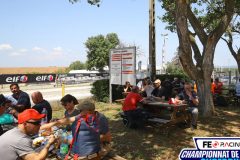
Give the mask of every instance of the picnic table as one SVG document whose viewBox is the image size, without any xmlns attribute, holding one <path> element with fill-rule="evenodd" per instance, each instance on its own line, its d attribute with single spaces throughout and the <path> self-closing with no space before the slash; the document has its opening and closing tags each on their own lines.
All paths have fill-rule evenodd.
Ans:
<svg viewBox="0 0 240 160">
<path fill-rule="evenodd" d="M 235 90 L 235 88 L 222 88 L 222 93 L 220 94 L 214 94 L 213 99 L 215 104 L 219 106 L 228 106 L 229 104 L 232 105 L 236 105 L 237 107 L 237 98 Z"/>
<path fill-rule="evenodd" d="M 143 105 L 143 107 L 147 112 L 151 114 L 152 118 L 149 118 L 148 121 L 152 122 L 159 123 L 168 127 L 168 126 L 179 123 L 180 122 L 188 122 L 190 114 L 187 111 L 188 104 L 170 104 L 167 102 L 156 102 L 150 101 Z"/>
</svg>

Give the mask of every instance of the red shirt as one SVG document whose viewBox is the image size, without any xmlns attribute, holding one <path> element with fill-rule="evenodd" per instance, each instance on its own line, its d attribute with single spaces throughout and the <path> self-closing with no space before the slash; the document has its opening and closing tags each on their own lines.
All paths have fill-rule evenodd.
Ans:
<svg viewBox="0 0 240 160">
<path fill-rule="evenodd" d="M 125 99 L 122 109 L 124 111 L 135 110 L 137 106 L 137 103 L 141 101 L 143 99 L 140 94 L 132 92 L 130 92 Z"/>
<path fill-rule="evenodd" d="M 215 82 L 214 91 L 215 94 L 221 94 L 222 92 L 223 83 L 221 82 Z"/>
</svg>

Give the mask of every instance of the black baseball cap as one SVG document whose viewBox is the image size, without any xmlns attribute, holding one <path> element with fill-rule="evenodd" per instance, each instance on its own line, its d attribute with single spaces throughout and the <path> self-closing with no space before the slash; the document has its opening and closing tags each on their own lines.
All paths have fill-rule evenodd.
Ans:
<svg viewBox="0 0 240 160">
<path fill-rule="evenodd" d="M 6 97 L 2 94 L 0 94 L 0 106 L 3 106 L 7 103 L 11 103 L 11 101 L 5 98 Z"/>
</svg>

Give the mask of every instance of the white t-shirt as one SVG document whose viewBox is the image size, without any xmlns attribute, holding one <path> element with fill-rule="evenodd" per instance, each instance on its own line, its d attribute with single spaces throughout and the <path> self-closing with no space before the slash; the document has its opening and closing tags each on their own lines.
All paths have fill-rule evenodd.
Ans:
<svg viewBox="0 0 240 160">
<path fill-rule="evenodd" d="M 146 85 L 144 89 L 145 93 L 146 91 L 147 97 L 151 96 L 152 92 L 154 89 L 154 87 L 150 85 Z"/>
</svg>

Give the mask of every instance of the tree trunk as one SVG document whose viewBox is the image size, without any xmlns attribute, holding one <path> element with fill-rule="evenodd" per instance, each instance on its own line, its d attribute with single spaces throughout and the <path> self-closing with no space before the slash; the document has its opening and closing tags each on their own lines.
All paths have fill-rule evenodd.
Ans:
<svg viewBox="0 0 240 160">
<path fill-rule="evenodd" d="M 236 56 L 236 58 L 234 57 L 237 63 L 238 67 L 238 72 L 240 76 L 240 56 L 239 52 Z"/>
<path fill-rule="evenodd" d="M 238 63 L 237 61 L 238 67 L 238 72 L 240 76 L 240 60 Z M 239 76 L 238 78 L 240 78 Z"/>
<path fill-rule="evenodd" d="M 200 100 L 199 107 L 199 111 L 205 115 L 205 116 L 212 115 L 214 112 L 214 107 L 212 95 L 210 91 L 211 87 L 211 82 L 209 78 L 210 77 L 202 77 L 205 79 L 201 80 L 197 80 L 196 82 L 197 82 L 198 89 L 197 87 L 198 91 L 198 95 Z"/>
<path fill-rule="evenodd" d="M 202 26 L 195 16 L 190 10 L 192 9 L 189 7 L 191 3 L 189 0 L 175 0 L 176 8 L 176 22 L 177 32 L 179 39 L 179 54 L 180 60 L 184 70 L 189 76 L 191 78 L 197 82 L 198 86 L 198 92 L 200 104 L 199 107 L 205 117 L 211 116 L 214 112 L 214 106 L 212 96 L 210 91 L 211 85 L 210 81 L 213 69 L 213 61 L 215 49 L 217 43 L 222 35 L 226 30 L 232 18 L 234 11 L 234 0 L 224 1 L 226 10 L 224 15 L 222 16 L 221 20 L 214 30 L 213 30 L 207 35 L 202 27 Z M 201 56 L 199 53 L 199 49 L 196 49 L 197 45 L 193 45 L 190 40 L 189 22 L 190 23 L 197 35 L 201 42 L 203 46 L 203 51 Z M 197 59 L 197 66 L 194 62 L 192 58 L 192 50 L 199 55 L 195 57 L 200 57 L 200 59 Z"/>
</svg>

